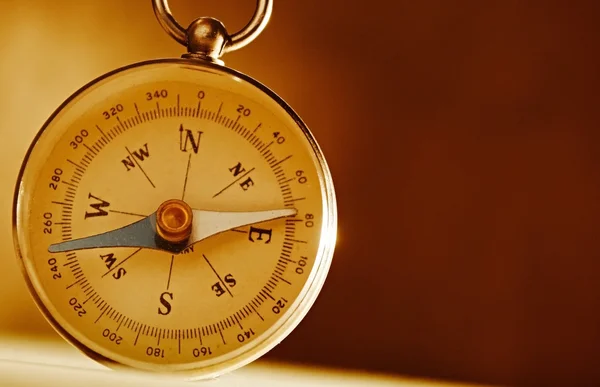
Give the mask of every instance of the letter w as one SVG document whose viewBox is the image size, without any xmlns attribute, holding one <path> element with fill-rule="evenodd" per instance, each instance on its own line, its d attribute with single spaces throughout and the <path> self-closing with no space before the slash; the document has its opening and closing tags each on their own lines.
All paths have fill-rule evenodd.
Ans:
<svg viewBox="0 0 600 387">
<path fill-rule="evenodd" d="M 144 144 L 144 148 L 140 148 L 139 151 L 133 151 L 133 155 L 139 160 L 143 162 L 145 157 L 149 157 L 150 155 L 149 156 L 148 143 Z"/>
<path fill-rule="evenodd" d="M 108 212 L 102 209 L 103 207 L 107 207 L 111 204 L 110 203 L 93 195 L 90 193 L 88 197 L 90 199 L 94 199 L 99 202 L 95 203 L 90 203 L 90 207 L 97 211 L 93 212 L 88 212 L 86 211 L 84 218 L 86 219 L 91 217 L 104 216 L 108 215 Z"/>
</svg>

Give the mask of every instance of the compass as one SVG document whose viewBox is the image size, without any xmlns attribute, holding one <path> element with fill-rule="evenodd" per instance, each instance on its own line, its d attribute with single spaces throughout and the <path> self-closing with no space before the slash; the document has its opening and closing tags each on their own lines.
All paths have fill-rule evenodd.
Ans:
<svg viewBox="0 0 600 387">
<path fill-rule="evenodd" d="M 154 8 L 161 25 L 190 51 L 181 58 L 154 60 L 122 67 L 88 83 L 63 103 L 47 121 L 28 150 L 17 182 L 14 211 L 15 243 L 26 281 L 38 307 L 53 327 L 68 341 L 90 357 L 112 368 L 127 368 L 171 374 L 193 379 L 214 377 L 239 367 L 264 354 L 287 336 L 309 310 L 323 284 L 332 258 L 336 228 L 336 209 L 332 181 L 323 155 L 305 124 L 283 100 L 257 81 L 222 64 L 219 55 L 245 45 L 262 31 L 271 15 L 272 1 L 258 1 L 256 14 L 246 29 L 230 36 L 218 20 L 200 17 L 185 30 L 176 23 L 164 1 L 154 1 Z"/>
</svg>

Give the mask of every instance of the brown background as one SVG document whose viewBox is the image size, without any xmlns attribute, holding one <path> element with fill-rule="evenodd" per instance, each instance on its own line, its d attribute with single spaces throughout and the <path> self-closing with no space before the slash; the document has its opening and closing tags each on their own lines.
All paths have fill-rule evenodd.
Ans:
<svg viewBox="0 0 600 387">
<path fill-rule="evenodd" d="M 272 359 L 468 381 L 516 385 L 600 385 L 600 239 L 597 234 L 600 225 L 599 28 L 600 7 L 593 1 L 360 1 L 276 0 L 273 20 L 263 35 L 248 47 L 225 58 L 227 64 L 262 81 L 286 99 L 307 122 L 326 153 L 335 181 L 339 200 L 340 240 L 327 284 L 310 314 L 293 334 L 267 356 Z M 23 154 L 38 128 L 62 100 L 90 79 L 119 66 L 149 58 L 178 56 L 182 49 L 164 34 L 154 19 L 149 1 L 3 1 L 0 16 L 0 105 L 2 209 L 0 241 L 6 250 L 0 264 L 1 332 L 55 335 L 33 306 L 17 268 L 12 247 L 9 216 L 13 186 Z M 217 16 L 233 31 L 244 24 L 254 8 L 253 0 L 208 1 L 172 0 L 171 9 L 186 24 L 199 15 Z"/>
</svg>

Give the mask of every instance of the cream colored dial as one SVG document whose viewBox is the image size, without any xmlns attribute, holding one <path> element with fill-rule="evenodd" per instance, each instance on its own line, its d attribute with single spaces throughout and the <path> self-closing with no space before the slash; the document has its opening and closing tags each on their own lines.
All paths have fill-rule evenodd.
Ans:
<svg viewBox="0 0 600 387">
<path fill-rule="evenodd" d="M 166 60 L 135 65 L 107 75 L 80 90 L 57 110 L 42 130 L 27 155 L 17 187 L 15 213 L 15 237 L 27 279 L 38 306 L 60 333 L 90 356 L 112 366 L 122 365 L 146 370 L 177 373 L 193 377 L 211 377 L 243 365 L 270 349 L 296 326 L 315 299 L 330 264 L 335 238 L 336 215 L 333 189 L 325 161 L 307 129 L 291 109 L 269 91 L 245 76 L 216 65 L 204 65 L 184 60 Z"/>
</svg>

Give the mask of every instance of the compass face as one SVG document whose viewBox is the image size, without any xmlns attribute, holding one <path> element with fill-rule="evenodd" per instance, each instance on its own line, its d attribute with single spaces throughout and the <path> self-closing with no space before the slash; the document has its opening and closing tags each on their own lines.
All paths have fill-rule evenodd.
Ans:
<svg viewBox="0 0 600 387">
<path fill-rule="evenodd" d="M 38 306 L 62 335 L 93 358 L 112 366 L 122 365 L 154 371 L 173 372 L 199 377 L 211 377 L 248 363 L 274 346 L 297 325 L 317 296 L 329 266 L 335 238 L 335 204 L 330 175 L 318 147 L 298 117 L 271 92 L 245 76 L 216 65 L 200 65 L 184 59 L 142 63 L 109 74 L 83 88 L 61 106 L 44 127 L 27 155 L 17 187 L 15 213 L 15 236 L 25 275 Z"/>
</svg>

